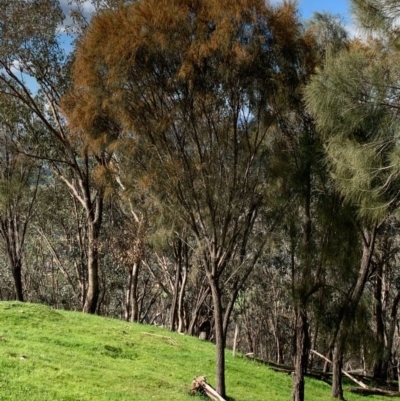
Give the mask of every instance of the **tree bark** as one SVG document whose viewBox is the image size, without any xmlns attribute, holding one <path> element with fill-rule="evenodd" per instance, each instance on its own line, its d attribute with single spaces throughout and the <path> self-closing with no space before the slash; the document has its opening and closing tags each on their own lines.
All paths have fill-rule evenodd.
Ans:
<svg viewBox="0 0 400 401">
<path fill-rule="evenodd" d="M 17 220 L 19 217 L 13 213 L 12 209 L 8 209 L 5 218 L 1 222 L 1 226 L 0 231 L 5 243 L 9 261 L 14 283 L 15 300 L 22 302 L 24 302 L 22 277 L 22 249 L 24 242 L 24 232 L 21 239 L 18 230 L 18 225 Z"/>
<path fill-rule="evenodd" d="M 221 299 L 221 292 L 219 288 L 217 279 L 216 279 L 210 275 L 208 275 L 212 296 L 214 311 L 214 324 L 216 348 L 216 389 L 219 394 L 225 399 L 226 388 L 225 390 L 225 341 L 223 327 L 223 319 Z"/>
<path fill-rule="evenodd" d="M 337 398 L 343 401 L 342 376 L 342 365 L 343 357 L 342 344 L 342 340 L 339 334 L 339 338 L 335 345 L 333 353 L 332 370 L 332 392 L 331 390 L 332 397 Z"/>
<path fill-rule="evenodd" d="M 389 362 L 392 355 L 392 351 L 395 332 L 397 321 L 397 313 L 398 305 L 400 301 L 400 293 L 399 291 L 393 301 L 391 311 L 389 328 L 387 334 L 387 340 L 384 348 L 383 357 L 382 370 L 383 374 L 387 379 L 387 374 L 389 366 Z"/>
<path fill-rule="evenodd" d="M 374 250 L 376 237 L 377 225 L 375 225 L 370 231 L 366 229 L 362 230 L 363 246 L 363 251 L 359 269 L 357 279 L 348 297 L 342 306 L 338 322 L 338 335 L 333 354 L 332 379 L 332 396 L 336 398 L 343 399 L 343 392 L 341 384 L 341 374 L 343 350 L 343 345 L 345 344 L 347 335 L 346 326 L 354 317 L 358 304 L 363 292 L 370 270 L 371 260 Z"/>
<path fill-rule="evenodd" d="M 190 335 L 194 335 L 195 327 L 198 317 L 200 309 L 203 304 L 208 296 L 210 291 L 210 287 L 209 285 L 206 287 L 202 286 L 198 294 L 194 311 L 192 312 L 192 316 L 191 320 L 189 324 L 188 333 Z"/>
<path fill-rule="evenodd" d="M 126 287 L 125 301 L 124 318 L 126 321 L 130 321 L 131 315 L 131 309 L 132 291 L 133 271 L 133 266 L 132 266 L 129 271 L 128 282 L 127 289 Z"/>
<path fill-rule="evenodd" d="M 384 341 L 384 337 L 385 333 L 382 303 L 382 280 L 383 268 L 382 263 L 379 263 L 375 275 L 375 289 L 374 293 L 375 303 L 375 310 L 376 344 L 376 355 L 373 368 L 373 378 L 383 378 L 383 359 Z"/>
<path fill-rule="evenodd" d="M 175 328 L 177 319 L 177 311 L 179 292 L 179 284 L 181 280 L 181 256 L 180 254 L 181 246 L 178 246 L 179 250 L 178 257 L 178 261 L 176 264 L 176 268 L 174 285 L 173 290 L 173 297 L 170 314 L 170 330 L 175 332 Z"/>
<path fill-rule="evenodd" d="M 138 279 L 140 267 L 140 261 L 138 261 L 133 264 L 132 271 L 132 277 L 131 298 L 131 314 L 130 318 L 131 322 L 138 322 L 139 320 L 139 306 L 137 289 L 138 287 Z"/>
<path fill-rule="evenodd" d="M 178 332 L 181 333 L 185 332 L 187 328 L 185 324 L 184 313 L 184 298 L 187 279 L 187 270 L 186 266 L 183 270 L 182 282 L 181 285 L 178 302 Z"/>
<path fill-rule="evenodd" d="M 309 339 L 307 315 L 306 308 L 303 306 L 299 306 L 296 311 L 295 345 L 294 371 L 293 378 L 293 384 L 292 401 L 304 401 L 304 376 L 307 369 L 307 365 L 309 349 Z"/>
<path fill-rule="evenodd" d="M 96 313 L 100 290 L 99 279 L 99 259 L 98 246 L 101 222 L 102 209 L 102 199 L 92 205 L 96 208 L 96 219 L 92 215 L 93 211 L 88 211 L 88 241 L 87 250 L 88 254 L 87 258 L 88 280 L 87 291 L 83 308 L 83 312 L 92 314 Z"/>
<path fill-rule="evenodd" d="M 17 301 L 24 302 L 23 290 L 22 279 L 22 264 L 20 260 L 16 260 L 18 261 L 12 261 L 12 273 L 14 281 L 15 294 L 15 298 Z"/>
</svg>

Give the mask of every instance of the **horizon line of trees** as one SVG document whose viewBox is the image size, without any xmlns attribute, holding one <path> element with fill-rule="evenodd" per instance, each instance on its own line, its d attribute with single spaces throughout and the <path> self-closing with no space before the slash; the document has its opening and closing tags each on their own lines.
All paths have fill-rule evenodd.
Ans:
<svg viewBox="0 0 400 401">
<path fill-rule="evenodd" d="M 3 257 L 0 263 L 0 300 L 38 301 L 54 307 L 99 314 L 142 323 L 156 324 L 194 336 L 203 331 L 216 345 L 216 390 L 225 397 L 225 348 L 237 343 L 238 349 L 257 358 L 294 366 L 292 400 L 305 400 L 304 374 L 314 366 L 332 372 L 332 397 L 343 399 L 341 373 L 344 366 L 383 381 L 393 379 L 398 373 L 399 325 L 397 314 L 400 299 L 399 240 L 400 165 L 399 136 L 400 62 L 397 0 L 352 0 L 353 12 L 366 38 L 350 38 L 336 16 L 316 13 L 310 21 L 301 21 L 294 3 L 288 2 L 273 6 L 260 0 L 92 0 L 90 18 L 84 11 L 85 1 L 74 0 L 67 24 L 59 0 L 17 0 L 0 4 L 0 247 Z M 73 50 L 67 53 L 63 47 L 66 31 L 73 39 Z M 332 360 L 332 367 L 317 358 L 310 350 L 317 350 Z"/>
</svg>

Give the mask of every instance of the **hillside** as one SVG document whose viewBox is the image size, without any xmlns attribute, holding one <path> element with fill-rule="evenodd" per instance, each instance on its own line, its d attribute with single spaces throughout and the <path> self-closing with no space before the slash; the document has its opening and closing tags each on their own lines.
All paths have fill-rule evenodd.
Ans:
<svg viewBox="0 0 400 401">
<path fill-rule="evenodd" d="M 214 346 L 192 337 L 175 334 L 155 327 L 124 322 L 75 312 L 57 311 L 42 305 L 2 302 L 0 306 L 0 400 L 21 401 L 105 401 L 194 400 L 187 393 L 194 375 L 208 375 L 210 385 L 214 383 Z M 291 376 L 274 372 L 266 367 L 242 358 L 233 358 L 227 351 L 227 391 L 233 401 L 291 400 Z M 331 400 L 329 385 L 309 379 L 306 386 L 306 399 L 310 401 Z M 346 393 L 346 399 L 350 401 L 360 400 L 364 397 Z M 382 397 L 367 397 L 371 400 L 382 400 Z"/>
</svg>

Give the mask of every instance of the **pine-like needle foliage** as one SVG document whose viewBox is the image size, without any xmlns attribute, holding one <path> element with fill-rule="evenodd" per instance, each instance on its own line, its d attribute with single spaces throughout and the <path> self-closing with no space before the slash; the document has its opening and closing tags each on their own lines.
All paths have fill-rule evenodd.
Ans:
<svg viewBox="0 0 400 401">
<path fill-rule="evenodd" d="M 224 334 L 235 297 L 260 256 L 267 231 L 257 218 L 265 200 L 268 178 L 268 140 L 282 110 L 288 107 L 288 95 L 295 91 L 313 66 L 312 58 L 308 59 L 313 42 L 304 37 L 293 4 L 288 3 L 276 8 L 266 6 L 262 0 L 143 0 L 112 11 L 104 11 L 94 18 L 76 54 L 73 101 L 66 103 L 70 122 L 90 135 L 88 141 L 97 141 L 99 130 L 106 143 L 114 138 L 112 127 L 116 125 L 122 128 L 124 139 L 118 143 L 132 146 L 130 166 L 137 173 L 135 179 L 147 184 L 160 204 L 178 212 L 180 220 L 187 224 L 196 242 L 196 255 L 204 270 L 212 290 L 217 350 L 217 390 L 224 395 Z M 101 129 L 91 129 L 99 121 Z"/>
<path fill-rule="evenodd" d="M 352 11 L 358 23 L 364 28 L 368 30 L 381 30 L 384 32 L 390 30 L 397 21 L 400 14 L 400 2 L 397 0 L 352 0 L 351 3 L 352 7 Z"/>
<path fill-rule="evenodd" d="M 76 53 L 74 91 L 63 101 L 71 124 L 88 133 L 88 143 L 103 141 L 108 145 L 115 137 L 113 127 L 120 127 L 124 132 L 124 139 L 118 142 L 135 150 L 136 169 L 142 169 L 141 182 L 146 182 L 164 202 L 180 208 L 184 219 L 191 222 L 199 237 L 213 238 L 225 250 L 233 245 L 234 231 L 238 229 L 245 235 L 246 216 L 259 202 L 264 191 L 266 140 L 281 109 L 287 107 L 288 94 L 297 89 L 298 84 L 313 66 L 306 56 L 313 44 L 303 37 L 294 6 L 289 4 L 276 8 L 266 7 L 262 0 L 219 1 L 211 0 L 195 1 L 191 0 L 161 1 L 147 0 L 131 4 L 112 11 L 106 10 L 94 18 Z"/>
<path fill-rule="evenodd" d="M 306 100 L 308 107 L 314 115 L 318 126 L 323 134 L 329 159 L 337 185 L 346 198 L 359 206 L 360 214 L 371 219 L 380 218 L 399 204 L 400 176 L 399 150 L 400 124 L 398 116 L 400 90 L 399 83 L 398 54 L 375 42 L 368 45 L 355 44 L 349 51 L 343 52 L 335 58 L 328 60 L 325 70 L 314 76 L 306 90 Z M 381 57 L 376 58 L 377 51 Z"/>
</svg>

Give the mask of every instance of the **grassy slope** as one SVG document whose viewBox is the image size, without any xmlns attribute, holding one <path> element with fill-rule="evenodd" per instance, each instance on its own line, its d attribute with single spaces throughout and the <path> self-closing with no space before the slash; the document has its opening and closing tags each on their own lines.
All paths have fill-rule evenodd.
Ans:
<svg viewBox="0 0 400 401">
<path fill-rule="evenodd" d="M 194 375 L 207 375 L 211 385 L 214 381 L 214 345 L 187 336 L 183 336 L 150 326 L 131 324 L 122 321 L 70 312 L 56 311 L 45 306 L 3 301 L 0 305 L 0 400 L 27 401 L 125 401 L 173 400 L 177 401 L 199 399 L 188 396 L 188 390 Z M 274 372 L 265 367 L 241 358 L 233 358 L 227 351 L 227 390 L 232 400 L 239 401 L 261 400 L 280 401 L 291 399 L 291 376 Z M 306 385 L 306 401 L 331 400 L 329 385 L 309 379 Z M 346 392 L 347 401 L 356 401 L 364 398 Z M 384 400 L 380 397 L 367 397 L 371 400 Z"/>
</svg>

